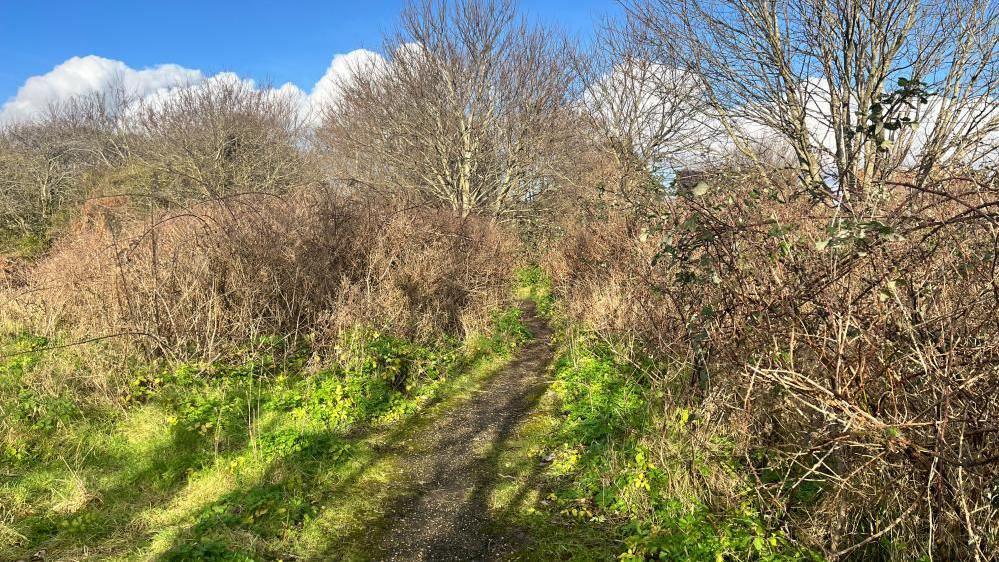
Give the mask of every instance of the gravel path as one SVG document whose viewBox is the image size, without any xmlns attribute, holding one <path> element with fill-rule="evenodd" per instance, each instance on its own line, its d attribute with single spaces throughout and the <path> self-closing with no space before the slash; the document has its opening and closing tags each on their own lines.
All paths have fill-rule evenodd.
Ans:
<svg viewBox="0 0 999 562">
<path fill-rule="evenodd" d="M 533 408 L 544 391 L 546 368 L 552 357 L 550 328 L 536 314 L 532 303 L 524 303 L 524 321 L 535 337 L 520 349 L 512 362 L 475 391 L 474 396 L 433 422 L 405 445 L 402 451 L 410 484 L 406 494 L 387 510 L 387 529 L 371 554 L 374 559 L 406 561 L 491 560 L 503 559 L 528 537 L 525 532 L 493 526 L 488 507 L 489 497 L 498 476 L 497 464 L 500 451 L 519 423 Z"/>
</svg>

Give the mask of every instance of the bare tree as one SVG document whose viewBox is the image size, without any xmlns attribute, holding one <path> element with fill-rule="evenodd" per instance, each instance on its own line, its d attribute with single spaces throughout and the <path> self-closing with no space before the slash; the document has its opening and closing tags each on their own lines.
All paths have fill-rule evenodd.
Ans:
<svg viewBox="0 0 999 562">
<path fill-rule="evenodd" d="M 707 120 L 703 97 L 695 80 L 681 68 L 679 61 L 666 59 L 667 52 L 658 52 L 642 41 L 634 40 L 641 30 L 635 29 L 633 20 L 620 27 L 607 27 L 599 36 L 592 50 L 579 58 L 577 66 L 580 78 L 582 114 L 596 137 L 596 145 L 614 170 L 610 188 L 618 195 L 630 200 L 646 195 L 649 187 L 662 194 L 661 182 L 652 177 L 660 174 L 667 176 L 683 168 L 696 167 L 716 132 Z"/>
<path fill-rule="evenodd" d="M 59 200 L 65 196 L 70 187 L 72 175 L 67 162 L 67 154 L 63 146 L 51 143 L 45 129 L 34 125 L 23 125 L 9 128 L 0 139 L 0 223 L 7 233 L 18 235 L 33 233 L 42 230 L 57 206 Z"/>
<path fill-rule="evenodd" d="M 753 164 L 752 170 L 712 170 L 712 187 L 668 200 L 647 221 L 646 253 L 633 265 L 637 290 L 669 297 L 636 312 L 641 323 L 661 309 L 665 318 L 649 321 L 648 338 L 690 364 L 702 387 L 718 391 L 729 382 L 758 426 L 775 429 L 755 442 L 786 475 L 778 486 L 756 480 L 761 503 L 780 506 L 788 491 L 809 481 L 822 482 L 828 495 L 801 511 L 790 501 L 774 513 L 788 521 L 831 559 L 877 557 L 883 540 L 906 546 L 883 549 L 901 557 L 936 556 L 946 559 L 990 559 L 996 536 L 996 354 L 982 350 L 995 340 L 996 268 L 991 258 L 996 242 L 997 208 L 999 3 L 973 0 L 651 0 L 628 6 L 639 47 L 652 64 L 675 65 L 696 82 L 708 123 L 719 125 L 728 145 Z M 620 300 L 645 305 L 653 298 L 638 294 Z M 765 156 L 769 149 L 785 156 L 777 165 Z M 825 208 L 800 195 L 806 192 L 829 205 Z"/>
<path fill-rule="evenodd" d="M 447 206 L 462 217 L 474 211 L 504 214 L 549 187 L 557 178 L 555 160 L 564 154 L 565 131 L 561 125 L 571 78 L 568 42 L 558 34 L 526 25 L 508 0 L 462 0 L 451 2 L 441 0 L 412 5 L 404 12 L 400 29 L 385 42 L 386 58 L 361 64 L 339 82 L 337 99 L 326 109 L 320 138 L 331 148 L 346 178 L 376 189 L 415 194 Z"/>
<path fill-rule="evenodd" d="M 123 212 L 155 200 L 168 205 L 207 199 L 220 199 L 238 192 L 279 193 L 314 182 L 318 176 L 306 140 L 309 133 L 299 100 L 274 89 L 259 88 L 237 79 L 216 78 L 199 84 L 189 84 L 139 101 L 119 83 L 99 92 L 53 104 L 45 113 L 32 121 L 9 124 L 0 133 L 0 228 L 15 236 L 48 231 L 58 216 L 74 217 L 82 207 L 86 215 L 89 202 L 124 196 L 131 204 L 121 206 Z"/>
<path fill-rule="evenodd" d="M 174 89 L 164 96 L 145 100 L 134 111 L 130 127 L 140 137 L 133 154 L 149 173 L 159 176 L 161 195 L 178 200 L 217 199 L 234 193 L 253 191 L 276 193 L 307 184 L 312 178 L 303 145 L 306 129 L 296 99 L 269 88 L 259 88 L 234 78 L 218 78 L 202 83 Z"/>
<path fill-rule="evenodd" d="M 752 158 L 760 131 L 775 132 L 789 151 L 800 182 L 820 194 L 830 179 L 838 188 L 837 198 L 849 202 L 863 200 L 873 186 L 883 184 L 905 168 L 914 187 L 921 188 L 941 169 L 968 169 L 996 156 L 996 134 L 999 129 L 999 104 L 996 97 L 999 44 L 999 7 L 991 0 L 884 0 L 872 3 L 849 0 L 653 0 L 633 3 L 629 10 L 643 31 L 643 42 L 663 57 L 682 59 L 685 70 L 698 79 L 716 117 L 737 149 Z"/>
<path fill-rule="evenodd" d="M 0 133 L 0 228 L 12 234 L 39 233 L 47 228 L 56 214 L 65 208 L 79 204 L 88 194 L 90 188 L 83 179 L 98 168 L 109 168 L 124 163 L 128 157 L 128 140 L 121 130 L 120 112 L 127 104 L 120 90 L 112 89 L 109 93 L 84 96 L 50 106 L 44 114 L 33 120 L 8 124 Z"/>
</svg>

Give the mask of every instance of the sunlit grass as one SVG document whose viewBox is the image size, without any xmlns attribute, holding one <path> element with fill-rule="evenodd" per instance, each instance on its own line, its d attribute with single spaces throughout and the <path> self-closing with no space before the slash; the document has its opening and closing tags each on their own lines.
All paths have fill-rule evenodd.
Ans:
<svg viewBox="0 0 999 562">
<path fill-rule="evenodd" d="M 436 416 L 444 415 L 471 395 L 471 389 L 496 373 L 510 355 L 513 324 L 498 329 L 495 336 L 470 338 L 460 349 L 411 351 L 436 362 L 432 372 L 403 394 L 376 386 L 355 386 L 349 402 L 338 403 L 321 392 L 338 392 L 336 373 L 270 375 L 237 366 L 214 366 L 207 377 L 204 365 L 180 366 L 164 374 L 140 372 L 131 387 L 141 391 L 125 408 L 88 408 L 84 415 L 41 394 L 37 406 L 2 421 L 2 443 L 13 443 L 3 453 L 13 461 L 0 470 L 0 560 L 26 558 L 43 549 L 51 559 L 223 559 L 338 556 L 355 552 L 361 559 L 389 503 L 404 485 L 404 454 L 390 445 L 407 442 Z M 0 399 L 9 400 L 29 384 L 33 371 L 48 360 L 29 353 L 5 364 L 0 375 Z M 387 353 L 411 353 L 409 344 L 386 340 Z"/>
</svg>

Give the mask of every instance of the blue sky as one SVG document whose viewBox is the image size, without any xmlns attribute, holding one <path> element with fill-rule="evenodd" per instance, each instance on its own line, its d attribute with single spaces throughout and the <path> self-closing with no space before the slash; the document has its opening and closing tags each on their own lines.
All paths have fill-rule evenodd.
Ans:
<svg viewBox="0 0 999 562">
<path fill-rule="evenodd" d="M 290 82 L 308 90 L 322 77 L 334 55 L 360 48 L 379 49 L 381 33 L 391 27 L 405 2 L 392 0 L 319 1 L 315 0 L 278 2 L 258 0 L 235 1 L 193 0 L 156 1 L 132 0 L 0 0 L 0 104 L 12 98 L 29 77 L 45 74 L 71 57 L 90 55 L 121 61 L 135 70 L 169 63 L 201 71 L 208 75 L 227 70 L 259 82 L 278 84 Z M 597 20 L 621 12 L 614 0 L 523 0 L 519 6 L 531 19 L 555 23 L 585 41 Z"/>
</svg>

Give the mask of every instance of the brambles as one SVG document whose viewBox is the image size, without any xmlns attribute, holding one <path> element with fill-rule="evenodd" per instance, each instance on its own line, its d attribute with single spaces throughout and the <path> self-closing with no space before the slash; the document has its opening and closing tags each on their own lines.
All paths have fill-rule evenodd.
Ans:
<svg viewBox="0 0 999 562">
<path fill-rule="evenodd" d="M 662 218 L 646 222 L 646 236 L 636 236 L 620 221 L 580 228 L 548 262 L 567 315 L 615 342 L 625 358 L 651 355 L 660 366 L 649 377 L 675 407 L 692 408 L 738 444 L 732 455 L 751 471 L 755 492 L 773 517 L 789 521 L 793 535 L 831 555 L 893 556 L 932 534 L 934 552 L 974 552 L 995 541 L 994 505 L 989 498 L 996 475 L 990 424 L 995 415 L 992 331 L 992 269 L 975 256 L 990 255 L 991 219 L 966 221 L 954 199 L 963 191 L 959 181 L 939 185 L 949 196 L 919 198 L 932 220 L 900 211 L 847 219 L 756 196 L 751 178 L 740 185 L 721 173 L 710 181 L 718 190 L 664 201 Z M 986 177 L 972 191 L 976 198 L 992 191 Z M 789 184 L 777 200 L 790 200 L 796 188 Z M 907 206 L 905 198 L 884 200 Z"/>
<path fill-rule="evenodd" d="M 471 314 L 497 305 L 503 300 L 503 277 L 510 261 L 513 245 L 503 230 L 475 219 L 459 220 L 429 211 L 394 211 L 338 196 L 331 191 L 315 190 L 278 197 L 250 196 L 196 206 L 182 212 L 162 214 L 153 230 L 140 221 L 117 233 L 101 229 L 84 232 L 56 248 L 35 270 L 34 281 L 45 290 L 23 300 L 25 306 L 43 306 L 54 314 L 36 319 L 45 325 L 62 324 L 81 334 L 126 335 L 151 353 L 203 357 L 239 352 L 238 346 L 270 333 L 288 342 L 310 337 L 317 347 L 334 347 L 339 331 L 358 324 L 370 324 L 403 336 L 427 339 L 482 327 L 485 316 Z"/>
<path fill-rule="evenodd" d="M 640 64 L 623 65 L 618 91 L 597 80 L 589 86 L 603 106 L 645 92 L 651 103 L 600 115 L 596 145 L 615 158 L 594 172 L 599 186 L 576 216 L 563 216 L 551 233 L 556 249 L 541 259 L 565 317 L 608 343 L 622 362 L 643 364 L 650 388 L 663 396 L 666 410 L 688 410 L 728 446 L 726 457 L 746 471 L 757 508 L 770 526 L 780 523 L 788 537 L 833 559 L 988 558 L 999 536 L 994 489 L 999 461 L 995 456 L 996 371 L 994 267 L 997 115 L 994 101 L 998 18 L 992 4 L 878 3 L 868 13 L 850 3 L 634 2 L 625 26 L 608 41 L 607 52 L 641 52 Z M 636 129 L 630 152 L 617 136 L 658 111 L 653 101 L 678 97 L 693 108 L 687 117 L 715 131 L 714 137 L 689 154 L 643 155 L 683 134 L 689 122 L 664 119 Z M 705 478 L 697 492 L 715 510 L 723 511 L 743 499 L 720 478 Z M 653 64 L 680 71 L 681 81 L 627 81 Z M 659 449 L 673 452 L 678 434 L 660 428 Z M 888 24 L 867 24 L 876 14 L 900 14 Z M 703 448 L 704 440 L 692 428 L 685 438 Z M 878 52 L 877 58 L 850 58 L 861 52 Z M 962 52 L 961 59 L 936 56 L 941 52 Z"/>
</svg>

